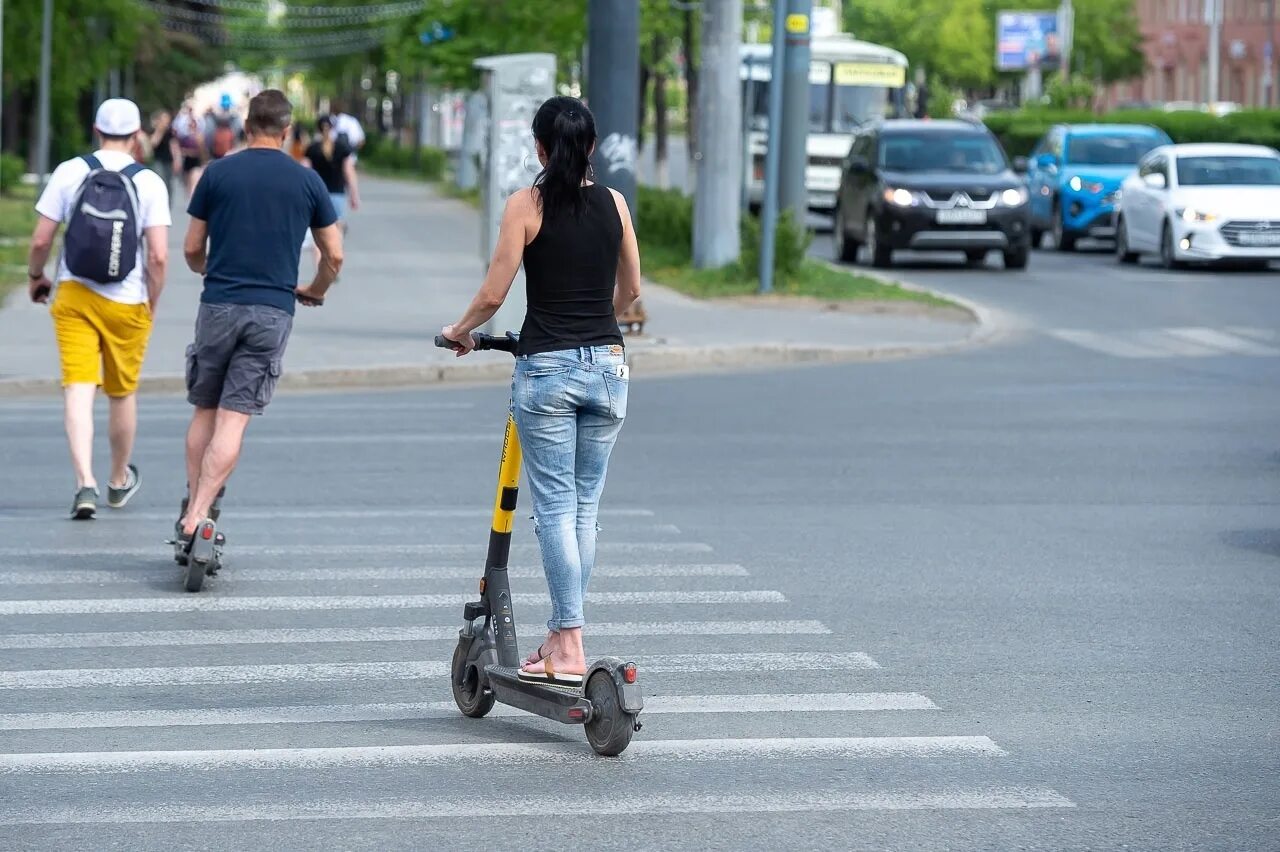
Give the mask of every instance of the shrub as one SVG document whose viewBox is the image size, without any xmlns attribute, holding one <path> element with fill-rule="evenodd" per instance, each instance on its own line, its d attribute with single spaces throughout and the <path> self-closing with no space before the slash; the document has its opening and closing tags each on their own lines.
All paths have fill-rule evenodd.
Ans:
<svg viewBox="0 0 1280 852">
<path fill-rule="evenodd" d="M 1026 155 L 1053 125 L 1061 123 L 1124 123 L 1147 124 L 1163 129 L 1176 143 L 1211 142 L 1232 142 L 1266 145 L 1272 147 L 1280 146 L 1280 110 L 1247 110 L 1219 117 L 1199 112 L 1168 112 L 1148 110 L 1116 111 L 1098 117 L 1087 111 L 1072 110 L 1030 109 L 1017 112 L 995 113 L 985 118 L 986 125 L 998 137 L 1010 156 Z"/>
<path fill-rule="evenodd" d="M 640 185 L 637 189 L 637 208 L 635 212 L 637 236 L 645 245 L 670 254 L 675 262 L 687 263 L 692 257 L 693 211 L 692 199 L 673 189 L 664 190 Z"/>
<path fill-rule="evenodd" d="M 20 183 L 25 171 L 25 162 L 21 157 L 13 154 L 0 154 L 0 194 L 10 194 Z"/>
<path fill-rule="evenodd" d="M 791 209 L 783 210 L 778 219 L 775 236 L 774 271 L 779 284 L 796 276 L 804 263 L 813 235 L 811 231 L 795 222 Z M 760 220 L 752 216 L 744 216 L 741 222 L 742 248 L 739 264 L 745 276 L 754 276 L 758 272 L 760 264 L 760 252 L 762 245 L 762 229 Z"/>
</svg>

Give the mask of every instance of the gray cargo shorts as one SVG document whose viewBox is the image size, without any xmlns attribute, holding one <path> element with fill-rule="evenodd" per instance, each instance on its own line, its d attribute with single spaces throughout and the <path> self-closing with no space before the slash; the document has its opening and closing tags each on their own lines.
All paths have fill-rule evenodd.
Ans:
<svg viewBox="0 0 1280 852">
<path fill-rule="evenodd" d="M 195 341 L 186 349 L 186 383 L 189 403 L 199 408 L 220 408 L 252 415 L 261 414 L 270 401 L 281 373 L 282 360 L 294 318 L 289 313 L 266 305 L 218 304 L 200 303 L 195 327 Z"/>
</svg>

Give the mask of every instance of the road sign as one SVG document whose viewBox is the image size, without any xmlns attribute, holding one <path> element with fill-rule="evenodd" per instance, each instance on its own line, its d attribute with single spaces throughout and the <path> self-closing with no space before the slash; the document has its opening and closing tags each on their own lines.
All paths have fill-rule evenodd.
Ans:
<svg viewBox="0 0 1280 852">
<path fill-rule="evenodd" d="M 1001 71 L 1023 71 L 1036 68 L 1049 69 L 1059 67 L 1062 55 L 1062 41 L 1057 11 L 1032 12 L 1002 11 L 997 14 L 996 51 L 996 68 Z"/>
</svg>

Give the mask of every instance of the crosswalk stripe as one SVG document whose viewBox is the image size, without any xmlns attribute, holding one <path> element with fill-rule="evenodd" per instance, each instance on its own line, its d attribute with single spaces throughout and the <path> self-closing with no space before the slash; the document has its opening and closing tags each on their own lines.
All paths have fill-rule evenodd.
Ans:
<svg viewBox="0 0 1280 852">
<path fill-rule="evenodd" d="M 489 518 L 493 514 L 491 509 L 467 507 L 426 507 L 407 509 L 371 509 L 357 510 L 307 509 L 255 506 L 244 506 L 237 503 L 227 512 L 238 524 L 266 520 L 308 520 L 405 519 L 444 519 Z M 50 516 L 47 510 L 0 510 L 0 522 L 19 522 L 44 521 Z M 176 516 L 176 510 L 167 512 L 128 511 L 117 517 L 113 517 L 113 522 L 128 521 L 173 521 Z M 656 514 L 652 510 L 637 508 L 602 508 L 599 513 L 601 518 L 652 518 Z"/>
<path fill-rule="evenodd" d="M 416 609 L 461 606 L 474 598 L 475 594 L 431 594 L 427 595 L 393 595 L 225 597 L 185 595 L 171 598 L 47 599 L 0 601 L 0 615 L 122 614 L 135 613 L 233 611 L 304 611 L 358 609 Z M 584 596 L 586 603 L 605 605 L 774 603 L 786 603 L 787 599 L 781 592 L 770 590 L 679 591 L 673 590 L 589 592 Z M 545 593 L 512 593 L 512 602 L 521 605 L 545 605 L 549 599 Z"/>
<path fill-rule="evenodd" d="M 1179 338 L 1202 344 L 1213 349 L 1248 355 L 1275 356 L 1280 354 L 1280 349 L 1268 346 L 1230 334 L 1208 328 L 1168 328 L 1168 333 Z"/>
<path fill-rule="evenodd" d="M 0 754 L 0 774 L 134 772 L 152 770 L 200 770 L 362 767 L 438 766 L 462 763 L 481 766 L 486 761 L 509 766 L 520 764 L 543 765 L 593 763 L 600 759 L 582 744 L 563 742 L 533 742 L 525 743 L 448 743 L 411 745 L 301 748 L 25 753 Z M 1004 750 L 986 736 L 887 736 L 883 737 L 829 737 L 725 738 L 634 741 L 619 759 L 637 761 L 707 761 L 764 758 L 799 760 L 875 757 L 1004 756 Z"/>
<path fill-rule="evenodd" d="M 1232 326 L 1225 329 L 1232 334 L 1243 336 L 1258 341 L 1272 341 L 1280 338 L 1280 331 L 1273 329 L 1265 329 L 1249 327 Z"/>
<path fill-rule="evenodd" d="M 417 567 L 285 568 L 251 568 L 228 574 L 232 584 L 298 581 L 303 582 L 336 582 L 370 580 L 478 580 L 482 570 L 472 566 L 423 566 Z M 0 573 L 0 586 L 53 585 L 90 585 L 100 583 L 144 583 L 172 575 L 176 569 L 166 566 L 144 566 L 131 570 L 67 570 L 51 569 L 43 571 L 20 570 Z M 592 573 L 593 578 L 724 577 L 746 577 L 749 572 L 739 564 L 654 564 L 638 565 L 598 566 Z M 542 569 L 530 567 L 513 567 L 508 569 L 509 577 L 519 579 L 541 579 L 544 575 Z"/>
<path fill-rule="evenodd" d="M 442 661 L 397 661 L 336 664 L 320 663 L 28 670 L 0 671 L 0 689 L 57 689 L 91 687 L 116 687 L 314 682 L 362 680 L 408 680 L 442 678 L 448 676 L 449 664 Z M 793 671 L 860 670 L 880 668 L 876 662 L 862 652 L 816 653 L 686 654 L 643 656 L 635 658 L 642 674 L 720 671 Z"/>
<path fill-rule="evenodd" d="M 60 807 L 0 811 L 0 825 L 54 825 L 173 823 L 175 814 L 181 813 L 183 823 L 264 822 L 341 820 L 419 820 L 501 818 L 516 816 L 544 817 L 550 813 L 613 815 L 721 814 L 732 813 L 758 814 L 855 811 L 1010 810 L 1077 807 L 1073 801 L 1046 787 L 1001 787 L 997 788 L 951 788 L 935 791 L 876 791 L 820 790 L 798 793 L 772 793 L 761 795 L 682 792 L 677 795 L 616 796 L 608 798 L 531 797 L 455 800 L 325 800 L 278 804 L 264 802 L 227 805 L 212 801 L 193 809 L 188 801 L 139 806 L 117 804 L 82 808 Z"/>
<path fill-rule="evenodd" d="M 386 721 L 457 717 L 459 712 L 453 701 L 434 702 L 230 708 L 188 708 L 176 710 L 106 711 L 0 714 L 0 731 L 190 726 L 304 724 Z M 644 714 L 735 714 L 785 712 L 852 712 L 930 710 L 938 708 L 930 699 L 917 693 L 825 693 L 807 694 L 656 696 L 646 699 Z M 488 715 L 499 717 L 525 717 L 524 711 L 497 704 Z"/>
<path fill-rule="evenodd" d="M 1124 340 L 1112 335 L 1084 330 L 1057 329 L 1049 331 L 1050 336 L 1083 348 L 1118 357 L 1131 358 L 1144 358 L 1167 357 L 1169 353 L 1159 349 L 1155 349 Z"/>
<path fill-rule="evenodd" d="M 240 556 L 302 556 L 306 555 L 337 556 L 379 555 L 397 556 L 457 554 L 467 556 L 483 553 L 483 544 L 471 543 L 358 545 L 338 544 L 307 544 L 285 545 L 255 544 L 232 541 L 228 551 L 228 559 Z M 0 556 L 32 559 L 42 557 L 166 557 L 166 548 L 159 543 L 148 547 L 97 547 L 41 548 L 11 547 L 0 548 Z M 698 542 L 624 542 L 603 541 L 597 546 L 600 553 L 708 553 L 714 551 L 710 545 Z M 512 544 L 512 555 L 535 556 L 539 554 L 538 545 L 532 541 Z"/>
<path fill-rule="evenodd" d="M 172 646 L 258 644 L 331 644 L 346 643 L 452 641 L 458 637 L 457 625 L 353 628 L 310 628 L 126 631 L 69 633 L 0 634 L 0 650 L 17 650 L 67 648 L 167 647 Z M 591 636 L 653 636 L 828 635 L 832 632 L 819 620 L 796 620 L 792 621 L 711 621 L 592 623 L 589 629 Z M 520 624 L 517 629 L 519 636 L 529 638 L 545 636 L 545 628 L 536 624 Z"/>
<path fill-rule="evenodd" d="M 1221 355 L 1222 351 L 1176 334 L 1168 329 L 1132 331 L 1129 338 L 1143 345 L 1159 351 L 1161 357 L 1188 357 L 1201 358 Z"/>
</svg>

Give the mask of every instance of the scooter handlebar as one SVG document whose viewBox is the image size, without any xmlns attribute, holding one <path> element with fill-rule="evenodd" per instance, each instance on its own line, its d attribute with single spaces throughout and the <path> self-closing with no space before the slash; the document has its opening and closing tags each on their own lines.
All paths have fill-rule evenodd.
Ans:
<svg viewBox="0 0 1280 852">
<path fill-rule="evenodd" d="M 482 333 L 473 332 L 472 336 L 476 343 L 475 350 L 491 350 L 507 352 L 511 354 L 515 353 L 518 342 L 518 335 L 511 332 L 501 337 Z M 441 335 L 437 335 L 434 339 L 434 345 L 439 348 L 457 350 L 457 344 Z"/>
</svg>

